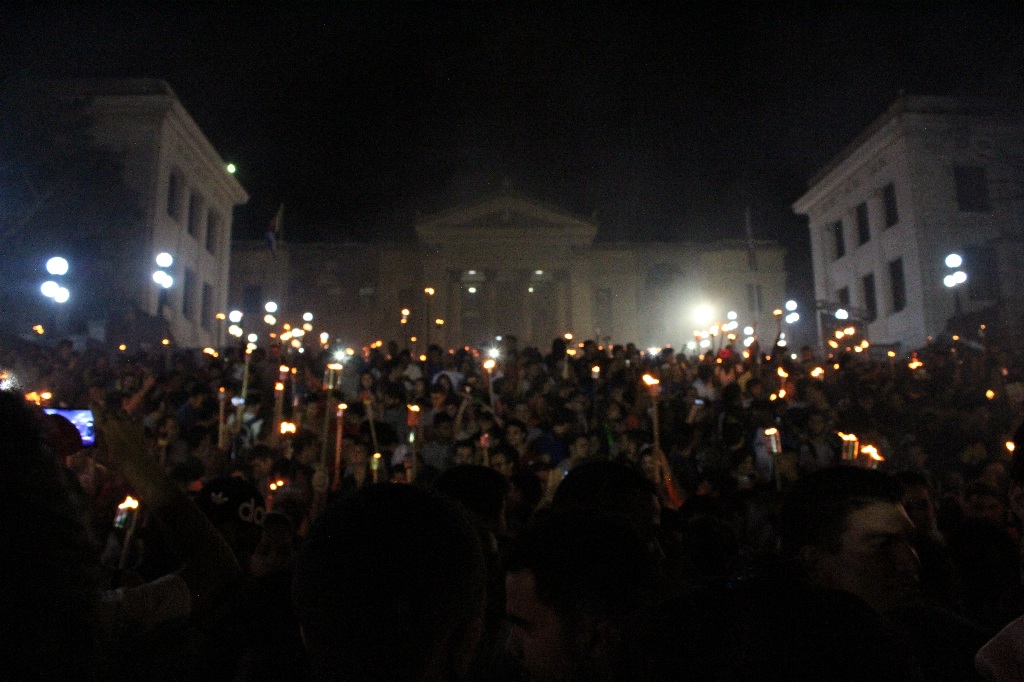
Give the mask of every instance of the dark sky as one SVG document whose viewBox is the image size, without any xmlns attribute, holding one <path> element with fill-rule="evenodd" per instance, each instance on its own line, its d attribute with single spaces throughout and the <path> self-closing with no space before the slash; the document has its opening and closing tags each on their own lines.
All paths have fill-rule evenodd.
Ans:
<svg viewBox="0 0 1032 688">
<path fill-rule="evenodd" d="M 22 70 L 49 76 L 140 76 L 167 79 L 221 155 L 235 162 L 252 201 L 236 214 L 235 234 L 258 237 L 281 201 L 285 203 L 287 239 L 410 236 L 413 215 L 436 212 L 497 188 L 506 177 L 522 193 L 585 215 L 597 213 L 601 238 L 704 239 L 743 235 L 743 207 L 750 204 L 758 237 L 781 239 L 799 257 L 809 254 L 805 224 L 789 207 L 805 190 L 806 179 L 889 105 L 899 92 L 983 95 L 1023 102 L 1023 19 L 1021 2 L 859 2 L 814 8 L 803 2 L 675 3 L 646 7 L 647 3 L 426 2 L 246 3 L 62 2 L 8 4 L 0 21 L 0 77 Z"/>
</svg>

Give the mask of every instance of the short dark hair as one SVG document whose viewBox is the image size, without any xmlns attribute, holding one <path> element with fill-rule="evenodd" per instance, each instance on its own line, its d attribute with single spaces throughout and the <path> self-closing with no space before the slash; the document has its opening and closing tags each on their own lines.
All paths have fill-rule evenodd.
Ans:
<svg viewBox="0 0 1032 688">
<path fill-rule="evenodd" d="M 903 492 L 901 483 L 894 477 L 878 471 L 849 466 L 837 466 L 821 470 L 801 478 L 786 492 L 782 507 L 780 523 L 782 553 L 788 556 L 796 556 L 804 546 L 816 546 L 827 552 L 836 553 L 840 550 L 842 535 L 846 532 L 848 516 L 853 512 L 875 503 L 902 503 Z"/>
<path fill-rule="evenodd" d="M 648 549 L 625 520 L 590 509 L 573 508 L 549 509 L 539 513 L 519 535 L 505 564 L 506 571 L 528 570 L 534 576 L 536 593 L 541 602 L 552 609 L 567 623 L 597 615 L 616 619 L 644 606 L 655 581 L 656 567 Z"/>
<path fill-rule="evenodd" d="M 442 496 L 412 485 L 385 483 L 366 487 L 330 507 L 316 523 L 300 548 L 293 585 L 294 606 L 305 635 L 313 678 L 320 680 L 409 681 L 449 678 L 447 668 L 433 667 L 434 650 L 442 638 L 451 638 L 483 618 L 486 591 L 486 571 L 482 548 L 475 528 L 460 507 Z"/>
</svg>

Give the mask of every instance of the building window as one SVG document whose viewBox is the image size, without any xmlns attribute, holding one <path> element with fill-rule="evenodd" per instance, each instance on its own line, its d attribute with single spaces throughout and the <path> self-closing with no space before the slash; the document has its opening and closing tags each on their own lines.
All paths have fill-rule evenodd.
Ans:
<svg viewBox="0 0 1032 688">
<path fill-rule="evenodd" d="M 263 312 L 262 293 L 262 287 L 259 285 L 248 285 L 243 288 L 242 293 L 242 311 L 249 314 L 255 314 Z"/>
<path fill-rule="evenodd" d="M 194 321 L 195 313 L 196 289 L 196 275 L 193 270 L 188 268 L 184 270 L 183 291 L 182 313 L 185 319 L 192 322 Z"/>
<path fill-rule="evenodd" d="M 607 288 L 598 288 L 594 290 L 593 311 L 593 321 L 595 330 L 604 334 L 609 334 L 613 332 L 613 305 L 612 290 Z"/>
<path fill-rule="evenodd" d="M 849 292 L 849 287 L 843 287 L 837 290 L 837 299 L 839 304 L 845 307 L 848 307 L 850 303 Z"/>
<path fill-rule="evenodd" d="M 985 167 L 954 165 L 954 172 L 958 210 L 962 212 L 987 212 L 991 210 L 986 173 Z"/>
<path fill-rule="evenodd" d="M 897 259 L 889 263 L 889 272 L 891 287 L 893 312 L 898 313 L 905 309 L 906 305 L 906 296 L 903 263 L 902 259 Z"/>
<path fill-rule="evenodd" d="M 188 213 L 188 217 L 187 228 L 190 235 L 195 237 L 199 236 L 203 199 L 197 191 L 191 192 Z"/>
<path fill-rule="evenodd" d="M 844 231 L 844 226 L 841 220 L 834 223 L 833 226 L 835 245 L 835 258 L 837 259 L 841 258 L 845 255 L 846 251 Z"/>
<path fill-rule="evenodd" d="M 885 227 L 889 228 L 895 225 L 898 221 L 898 210 L 895 189 L 893 183 L 888 183 L 882 190 L 882 197 L 884 209 Z"/>
<path fill-rule="evenodd" d="M 217 253 L 219 244 L 219 237 L 221 230 L 221 219 L 218 213 L 210 209 L 207 215 L 205 243 L 206 250 L 213 255 Z"/>
<path fill-rule="evenodd" d="M 862 280 L 865 304 L 869 321 L 873 321 L 878 318 L 875 279 L 873 274 L 866 274 Z"/>
<path fill-rule="evenodd" d="M 210 284 L 204 283 L 202 287 L 201 300 L 201 325 L 204 330 L 210 331 L 214 317 L 213 290 Z"/>
<path fill-rule="evenodd" d="M 166 209 L 168 216 L 178 221 L 181 217 L 181 213 L 183 194 L 183 185 L 181 176 L 178 171 L 174 170 L 169 173 L 168 185 L 167 202 Z"/>
<path fill-rule="evenodd" d="M 762 312 L 763 308 L 762 289 L 760 284 L 748 284 L 748 300 L 751 312 L 758 314 Z"/>
<path fill-rule="evenodd" d="M 857 227 L 858 245 L 865 245 L 870 239 L 870 231 L 868 207 L 867 203 L 863 202 L 857 206 Z"/>
</svg>

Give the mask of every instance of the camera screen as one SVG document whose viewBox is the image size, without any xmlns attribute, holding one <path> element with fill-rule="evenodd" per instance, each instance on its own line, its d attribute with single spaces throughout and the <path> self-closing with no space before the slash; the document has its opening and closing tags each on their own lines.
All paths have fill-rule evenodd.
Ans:
<svg viewBox="0 0 1032 688">
<path fill-rule="evenodd" d="M 87 409 L 63 409 L 47 408 L 43 410 L 48 414 L 53 415 L 60 415 L 70 420 L 79 432 L 84 447 L 90 447 L 95 445 L 96 438 L 94 428 L 94 417 L 92 411 Z"/>
</svg>

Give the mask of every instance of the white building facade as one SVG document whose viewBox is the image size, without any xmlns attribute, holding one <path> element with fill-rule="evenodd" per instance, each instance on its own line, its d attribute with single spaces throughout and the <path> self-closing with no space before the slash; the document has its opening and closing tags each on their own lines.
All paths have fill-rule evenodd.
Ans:
<svg viewBox="0 0 1032 688">
<path fill-rule="evenodd" d="M 737 314 L 739 344 L 745 341 L 744 328 L 755 325 L 763 349 L 772 346 L 777 334 L 771 312 L 785 302 L 785 249 L 773 242 L 757 240 L 751 265 L 746 241 L 713 243 L 677 242 L 608 243 L 596 241 L 597 227 L 592 221 L 504 189 L 499 193 L 415 222 L 416 242 L 282 244 L 275 256 L 263 242 L 242 242 L 234 245 L 229 306 L 244 311 L 249 328 L 263 339 L 271 334 L 261 322 L 263 303 L 276 301 L 283 320 L 296 324 L 305 311 L 315 314 L 314 330 L 355 349 L 377 340 L 393 340 L 418 352 L 429 342 L 447 349 L 465 345 L 479 346 L 505 336 L 542 349 L 567 332 L 579 340 L 635 344 L 641 348 L 672 346 L 677 351 L 696 348 L 694 332 L 728 320 L 728 311 Z M 709 309 L 709 319 L 699 320 L 699 311 Z"/>
<path fill-rule="evenodd" d="M 227 309 L 233 207 L 247 202 L 248 195 L 166 82 L 148 79 L 86 80 L 61 84 L 65 94 L 84 99 L 93 124 L 92 131 L 96 144 L 119 155 L 124 164 L 125 183 L 138 194 L 143 217 L 128 274 L 138 284 L 136 305 L 146 314 L 163 316 L 174 344 L 185 347 L 217 346 L 221 332 L 214 315 Z M 159 267 L 154 261 L 160 253 L 168 253 L 174 261 L 166 270 L 172 277 L 172 287 L 166 291 L 151 277 Z"/>
<path fill-rule="evenodd" d="M 814 266 L 815 294 L 825 331 L 817 334 L 826 343 L 829 329 L 842 325 L 831 313 L 840 307 L 849 312 L 849 320 L 862 325 L 870 342 L 900 349 L 917 349 L 939 335 L 975 336 L 981 323 L 999 342 L 1020 346 L 1023 323 L 1022 263 L 1023 257 L 1023 131 L 1020 119 L 1000 115 L 985 103 L 924 96 L 903 96 L 810 181 L 807 193 L 792 205 L 795 212 L 808 217 Z M 943 279 L 959 270 L 964 272 L 964 281 L 949 289 Z M 953 253 L 964 260 L 960 268 L 948 268 L 944 260 Z"/>
</svg>

